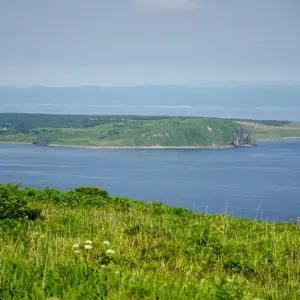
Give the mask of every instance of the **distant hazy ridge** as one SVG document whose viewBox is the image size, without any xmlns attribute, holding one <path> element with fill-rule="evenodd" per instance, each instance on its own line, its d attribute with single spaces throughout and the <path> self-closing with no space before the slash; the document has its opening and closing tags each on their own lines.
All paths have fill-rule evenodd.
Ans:
<svg viewBox="0 0 300 300">
<path fill-rule="evenodd" d="M 228 118 L 269 119 L 300 121 L 300 86 L 262 85 L 250 85 L 202 86 L 157 85 L 144 85 L 146 86 L 110 87 L 84 86 L 80 87 L 0 87 L 0 112 L 38 113 L 96 115 L 109 115 L 113 114 L 122 115 L 153 115 L 192 116 Z"/>
</svg>

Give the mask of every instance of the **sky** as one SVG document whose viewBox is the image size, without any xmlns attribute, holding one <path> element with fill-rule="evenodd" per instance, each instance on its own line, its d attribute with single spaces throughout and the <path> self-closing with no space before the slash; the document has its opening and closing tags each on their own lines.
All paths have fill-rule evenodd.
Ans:
<svg viewBox="0 0 300 300">
<path fill-rule="evenodd" d="M 300 83 L 300 0 L 100 0 L 0 0 L 0 85 L 36 85 L 59 86 L 99 85 L 181 84 L 190 85 L 240 83 L 255 83 L 259 84 L 272 83 L 291 84 Z"/>
</svg>

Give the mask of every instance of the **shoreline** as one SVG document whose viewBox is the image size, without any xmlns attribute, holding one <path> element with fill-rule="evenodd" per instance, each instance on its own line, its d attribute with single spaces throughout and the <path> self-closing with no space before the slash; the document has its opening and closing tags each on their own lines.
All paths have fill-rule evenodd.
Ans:
<svg viewBox="0 0 300 300">
<path fill-rule="evenodd" d="M 31 143 L 19 142 L 1 142 L 0 140 L 0 144 L 29 145 L 31 145 L 39 147 L 56 147 L 75 148 L 96 149 L 146 149 L 150 150 L 151 149 L 222 149 L 239 148 L 231 145 L 215 146 L 95 146 L 73 145 L 63 145 L 59 144 L 39 145 L 35 145 Z M 241 148 L 245 148 L 253 146 L 251 145 L 245 145 L 240 147 Z"/>
<path fill-rule="evenodd" d="M 0 141 L 0 144 L 24 145 L 31 145 L 39 147 L 54 147 L 75 148 L 92 149 L 96 150 L 115 149 L 126 149 L 155 150 L 162 149 L 160 150 L 166 149 L 164 150 L 173 149 L 212 149 L 221 149 L 242 148 L 247 148 L 259 145 L 258 144 L 252 145 L 249 144 L 237 147 L 231 145 L 213 146 L 102 146 L 68 145 L 57 144 L 39 145 L 35 145 L 31 143 L 23 142 L 8 142 Z M 273 142 L 285 140 L 299 140 L 300 136 L 293 137 L 271 138 L 257 139 L 256 141 L 257 143 L 262 142 Z"/>
<path fill-rule="evenodd" d="M 259 139 L 255 140 L 258 142 L 271 141 L 291 140 L 296 140 L 300 139 L 300 136 L 295 136 L 297 137 L 289 137 L 273 138 L 269 138 Z"/>
<path fill-rule="evenodd" d="M 52 147 L 59 147 L 76 148 L 95 149 L 95 150 L 100 149 L 143 149 L 147 150 L 156 149 L 225 149 L 234 148 L 234 146 L 214 146 L 216 147 L 210 146 L 84 146 L 68 145 L 64 145 L 50 144 L 47 146 Z"/>
</svg>

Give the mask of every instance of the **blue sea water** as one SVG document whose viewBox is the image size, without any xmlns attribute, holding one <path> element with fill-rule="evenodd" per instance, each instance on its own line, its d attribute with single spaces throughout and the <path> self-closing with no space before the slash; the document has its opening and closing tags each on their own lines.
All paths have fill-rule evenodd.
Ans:
<svg viewBox="0 0 300 300">
<path fill-rule="evenodd" d="M 258 147 L 210 150 L 206 149 L 156 149 L 152 150 L 136 149 L 123 149 L 101 150 L 77 148 L 51 147 L 40 147 L 29 145 L 0 144 L 0 183 L 20 183 L 24 187 L 33 187 L 40 188 L 49 187 L 67 190 L 84 185 L 96 186 L 108 190 L 110 194 L 129 197 L 135 199 L 148 201 L 159 200 L 169 205 L 186 207 L 205 213 L 212 213 L 225 212 L 234 216 L 264 220 L 295 220 L 300 214 L 300 140 L 288 140 L 273 142 L 261 142 Z"/>
</svg>

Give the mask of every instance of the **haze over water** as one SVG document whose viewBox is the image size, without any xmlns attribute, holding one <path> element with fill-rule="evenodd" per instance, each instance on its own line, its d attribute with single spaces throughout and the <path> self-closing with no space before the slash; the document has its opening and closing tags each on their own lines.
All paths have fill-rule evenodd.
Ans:
<svg viewBox="0 0 300 300">
<path fill-rule="evenodd" d="M 258 147 L 239 149 L 200 150 L 196 149 L 168 150 L 136 150 L 132 149 L 96 150 L 78 148 L 48 147 L 38 147 L 30 145 L 22 145 L 0 144 L 0 183 L 21 183 L 23 187 L 30 187 L 41 188 L 48 187 L 66 190 L 85 185 L 96 186 L 108 190 L 110 194 L 148 201 L 159 200 L 174 206 L 182 206 L 202 212 L 217 213 L 226 211 L 235 216 L 251 218 L 274 220 L 285 220 L 294 219 L 300 215 L 300 162 L 299 158 L 300 150 L 300 140 L 260 143 Z"/>
</svg>

